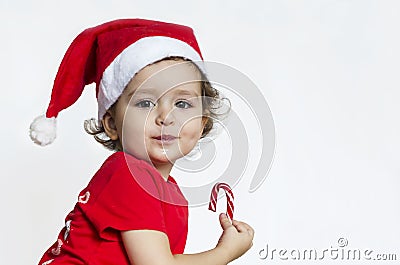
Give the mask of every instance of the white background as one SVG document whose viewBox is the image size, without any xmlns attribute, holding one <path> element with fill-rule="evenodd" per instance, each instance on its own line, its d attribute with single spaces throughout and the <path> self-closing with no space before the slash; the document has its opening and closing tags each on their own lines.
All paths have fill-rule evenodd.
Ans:
<svg viewBox="0 0 400 265">
<path fill-rule="evenodd" d="M 256 231 L 253 248 L 233 264 L 361 264 L 365 261 L 356 262 L 326 259 L 321 262 L 309 261 L 281 260 L 277 257 L 261 260 L 257 253 L 268 244 L 270 248 L 323 250 L 338 247 L 337 240 L 342 237 L 348 240 L 348 249 L 370 249 L 377 253 L 395 253 L 400 260 L 400 179 L 399 71 L 400 67 L 400 1 L 329 0 L 197 1 L 89 1 L 22 1 L 0 0 L 0 11 L 1 130 L 0 239 L 0 264 L 36 264 L 44 251 L 54 242 L 66 215 L 72 208 L 79 192 L 109 153 L 83 132 L 83 119 L 96 116 L 96 105 L 93 86 L 88 86 L 82 97 L 74 106 L 59 115 L 58 138 L 51 146 L 44 148 L 35 145 L 29 140 L 28 127 L 33 118 L 44 112 L 48 104 L 52 83 L 62 57 L 73 38 L 84 29 L 115 18 L 139 17 L 180 23 L 192 26 L 195 30 L 205 59 L 227 64 L 248 75 L 264 94 L 273 113 L 277 137 L 275 158 L 266 181 L 255 193 L 247 193 L 257 157 L 249 165 L 248 171 L 234 191 L 236 196 L 236 218 L 244 220 L 253 226 Z M 190 209 L 190 229 L 186 253 L 207 250 L 215 245 L 220 233 L 217 216 L 204 206 Z M 392 264 L 396 262 L 369 261 L 368 264 Z"/>
</svg>

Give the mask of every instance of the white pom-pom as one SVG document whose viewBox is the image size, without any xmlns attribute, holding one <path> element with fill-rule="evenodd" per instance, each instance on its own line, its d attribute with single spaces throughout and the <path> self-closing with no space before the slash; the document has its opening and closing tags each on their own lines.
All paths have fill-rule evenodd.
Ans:
<svg viewBox="0 0 400 265">
<path fill-rule="evenodd" d="M 39 145 L 44 146 L 52 143 L 56 137 L 56 117 L 48 118 L 44 115 L 42 115 L 34 119 L 30 126 L 30 136 L 34 143 L 38 144 Z"/>
</svg>

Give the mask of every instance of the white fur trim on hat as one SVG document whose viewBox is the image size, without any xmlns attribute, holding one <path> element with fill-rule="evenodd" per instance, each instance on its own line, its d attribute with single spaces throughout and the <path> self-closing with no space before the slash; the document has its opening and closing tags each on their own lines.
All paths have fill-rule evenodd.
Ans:
<svg viewBox="0 0 400 265">
<path fill-rule="evenodd" d="M 101 120 L 106 111 L 116 102 L 123 91 L 133 77 L 137 73 L 146 66 L 150 64 L 170 56 L 176 56 L 183 57 L 192 61 L 198 66 L 203 73 L 206 73 L 200 55 L 190 45 L 177 39 L 163 36 L 154 36 L 152 37 L 146 37 L 139 40 L 129 46 L 121 52 L 105 70 L 99 85 L 98 100 L 98 118 Z"/>
</svg>

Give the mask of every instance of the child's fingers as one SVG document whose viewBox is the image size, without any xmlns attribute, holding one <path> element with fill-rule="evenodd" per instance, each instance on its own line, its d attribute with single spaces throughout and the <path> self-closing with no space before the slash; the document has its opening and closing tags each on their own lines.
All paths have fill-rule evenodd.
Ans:
<svg viewBox="0 0 400 265">
<path fill-rule="evenodd" d="M 238 232 L 243 232 L 247 231 L 246 227 L 240 222 L 235 221 L 231 224 L 237 229 Z"/>
<path fill-rule="evenodd" d="M 225 230 L 233 225 L 231 223 L 230 221 L 226 215 L 227 214 L 221 213 L 219 216 L 219 218 L 220 224 L 223 230 Z"/>
<path fill-rule="evenodd" d="M 252 227 L 246 224 L 245 225 L 245 226 L 247 230 L 251 236 L 254 236 L 255 231 L 254 230 Z"/>
<path fill-rule="evenodd" d="M 252 227 L 251 227 L 247 224 L 246 223 L 234 220 L 233 219 L 232 225 L 238 230 L 236 231 L 243 232 L 247 232 L 251 235 L 253 236 L 254 235 L 254 231 Z"/>
</svg>

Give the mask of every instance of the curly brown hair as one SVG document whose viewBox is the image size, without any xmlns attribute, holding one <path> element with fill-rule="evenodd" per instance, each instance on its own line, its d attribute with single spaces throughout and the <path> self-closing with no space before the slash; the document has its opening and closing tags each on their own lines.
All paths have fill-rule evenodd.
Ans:
<svg viewBox="0 0 400 265">
<path fill-rule="evenodd" d="M 201 81 L 200 79 L 201 86 L 202 100 L 203 112 L 203 116 L 208 118 L 205 124 L 201 138 L 203 138 L 208 135 L 214 126 L 214 120 L 222 119 L 229 112 L 230 108 L 230 101 L 226 98 L 221 96 L 219 91 L 212 86 L 210 82 L 202 71 L 192 62 L 181 57 L 168 57 L 161 60 L 182 60 L 190 62 L 192 66 L 193 64 L 199 72 L 201 76 Z M 92 118 L 84 121 L 84 128 L 87 133 L 94 136 L 95 140 L 100 143 L 106 148 L 113 151 L 122 151 L 122 146 L 120 140 L 111 140 L 105 132 L 102 122 L 94 118 Z M 223 106 L 223 101 L 228 102 L 228 109 L 224 112 L 220 112 Z M 113 112 L 114 107 L 115 103 L 108 109 Z M 160 60 L 154 63 L 162 61 Z"/>
</svg>

